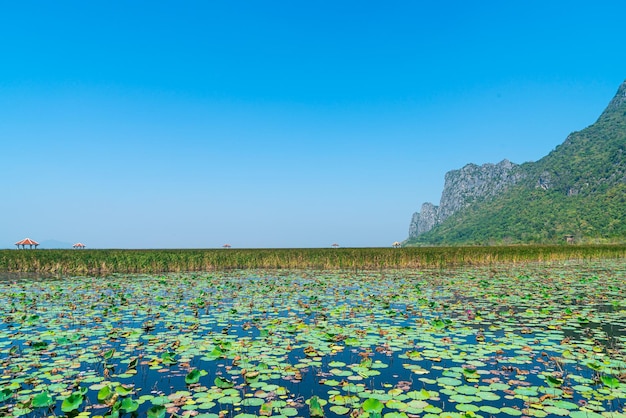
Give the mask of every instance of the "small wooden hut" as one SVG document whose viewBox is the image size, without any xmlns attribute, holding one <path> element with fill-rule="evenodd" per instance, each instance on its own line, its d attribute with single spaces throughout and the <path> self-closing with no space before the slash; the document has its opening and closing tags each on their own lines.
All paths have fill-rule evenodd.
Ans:
<svg viewBox="0 0 626 418">
<path fill-rule="evenodd" d="M 20 249 L 20 245 L 22 249 L 25 249 L 28 244 L 31 250 L 34 246 L 35 250 L 39 244 L 39 243 L 29 238 L 26 238 L 22 240 L 15 243 L 17 249 Z"/>
</svg>

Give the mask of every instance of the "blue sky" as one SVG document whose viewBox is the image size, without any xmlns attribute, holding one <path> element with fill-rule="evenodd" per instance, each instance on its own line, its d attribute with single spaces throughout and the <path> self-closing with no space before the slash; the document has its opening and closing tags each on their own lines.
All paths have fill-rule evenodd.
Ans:
<svg viewBox="0 0 626 418">
<path fill-rule="evenodd" d="M 132 1 L 0 1 L 0 176 L 3 182 L 0 203 L 0 247 L 9 247 L 26 236 L 41 241 L 84 242 L 89 248 L 213 248 L 227 243 L 240 248 L 269 247 L 388 246 L 407 237 L 411 215 L 426 201 L 439 202 L 445 173 L 469 163 L 535 161 L 548 153 L 570 133 L 594 123 L 626 77 L 623 22 L 625 1 L 440 1 L 308 1 Z"/>
</svg>

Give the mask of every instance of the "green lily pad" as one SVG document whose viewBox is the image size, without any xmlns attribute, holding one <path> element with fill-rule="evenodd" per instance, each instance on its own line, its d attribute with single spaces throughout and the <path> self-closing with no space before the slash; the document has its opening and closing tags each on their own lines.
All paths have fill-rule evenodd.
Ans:
<svg viewBox="0 0 626 418">
<path fill-rule="evenodd" d="M 493 415 L 497 415 L 500 413 L 500 409 L 499 408 L 488 405 L 481 405 L 479 408 L 479 410 L 488 414 Z"/>
<path fill-rule="evenodd" d="M 114 355 L 116 350 L 114 349 L 116 348 L 112 348 L 112 349 L 107 350 L 103 355 L 104 360 L 110 360 Z"/>
<path fill-rule="evenodd" d="M 214 379 L 215 384 L 218 388 L 222 389 L 231 388 L 235 385 L 234 384 L 233 382 L 223 377 L 219 376 Z"/>
<path fill-rule="evenodd" d="M 460 380 L 455 378 L 445 377 L 441 377 L 437 379 L 437 381 L 440 385 L 447 386 L 458 386 L 462 385 L 463 382 Z"/>
<path fill-rule="evenodd" d="M 63 400 L 61 407 L 62 412 L 69 412 L 73 411 L 77 409 L 82 405 L 84 398 L 82 394 L 74 393 L 76 394 L 72 394 Z"/>
<path fill-rule="evenodd" d="M 600 379 L 601 379 L 602 383 L 608 387 L 614 389 L 620 388 L 620 384 L 619 380 L 611 376 L 606 375 L 602 375 Z"/>
<path fill-rule="evenodd" d="M 580 410 L 578 411 L 571 411 L 569 415 L 572 418 L 602 418 L 605 416 L 601 414 L 593 411 L 584 411 Z"/>
<path fill-rule="evenodd" d="M 254 406 L 254 407 L 262 405 L 265 401 L 263 399 L 254 397 L 250 397 L 248 398 L 244 398 L 242 401 L 242 405 L 245 406 Z"/>
<path fill-rule="evenodd" d="M 32 407 L 35 408 L 48 407 L 55 403 L 53 399 L 48 392 L 42 392 L 42 393 L 35 395 L 32 400 Z"/>
<path fill-rule="evenodd" d="M 310 416 L 311 418 L 316 417 L 320 418 L 324 416 L 324 412 L 319 399 L 317 396 L 314 396 L 309 399 L 309 410 Z"/>
<path fill-rule="evenodd" d="M 455 408 L 460 411 L 465 412 L 475 412 L 479 411 L 479 407 L 473 404 L 465 403 L 460 403 L 455 405 Z"/>
<path fill-rule="evenodd" d="M 384 414 L 383 418 L 408 418 L 407 414 L 403 412 L 389 412 Z"/>
<path fill-rule="evenodd" d="M 160 405 L 154 405 L 148 409 L 147 412 L 147 417 L 150 418 L 165 418 L 166 414 L 166 409 L 164 406 Z"/>
<path fill-rule="evenodd" d="M 133 392 L 133 388 L 126 387 L 121 385 L 119 385 L 115 387 L 114 391 L 121 396 L 127 396 Z M 104 400 L 109 398 L 102 398 L 104 399 L 98 399 L 100 400 Z M 105 396 L 106 392 L 102 394 Z M 102 390 L 106 388 L 106 387 L 102 389 L 100 390 Z M 99 394 L 100 396 L 100 391 Z"/>
<path fill-rule="evenodd" d="M 161 406 L 171 402 L 171 401 L 168 397 L 164 396 L 160 396 L 152 399 L 151 403 L 156 406 Z"/>
<path fill-rule="evenodd" d="M 378 412 L 379 413 L 381 412 L 384 406 L 384 405 L 380 400 L 373 398 L 367 398 L 363 403 L 361 407 L 365 412 L 374 413 Z"/>
<path fill-rule="evenodd" d="M 511 407 L 501 407 L 500 410 L 500 412 L 508 415 L 515 416 L 521 416 L 522 414 L 523 413 L 519 410 Z"/>
<path fill-rule="evenodd" d="M 568 409 L 556 407 L 557 406 L 545 406 L 544 411 L 550 414 L 552 414 L 560 416 L 567 416 L 571 413 Z"/>
<path fill-rule="evenodd" d="M 201 374 L 200 370 L 195 369 L 191 371 L 185 376 L 185 383 L 188 384 L 193 384 L 198 383 L 199 379 L 200 381 Z"/>
<path fill-rule="evenodd" d="M 139 407 L 139 403 L 135 400 L 129 397 L 128 398 L 124 398 L 121 402 L 120 410 L 121 410 L 126 413 L 131 413 L 136 411 Z"/>
<path fill-rule="evenodd" d="M 425 400 L 430 399 L 431 395 L 430 394 L 427 390 L 423 389 L 419 390 L 421 391 L 411 391 L 406 393 L 406 396 L 410 398 L 410 399 L 421 400 Z"/>
<path fill-rule="evenodd" d="M 352 410 L 349 408 L 344 406 L 338 405 L 334 405 L 329 408 L 333 413 L 340 415 L 344 415 L 350 412 Z"/>
<path fill-rule="evenodd" d="M 7 388 L 0 391 L 0 402 L 3 402 L 13 396 L 14 392 L 11 390 Z"/>
<path fill-rule="evenodd" d="M 280 408 L 279 410 L 280 414 L 285 416 L 290 417 L 296 416 L 298 415 L 298 411 L 296 408 L 290 407 L 286 407 L 284 408 Z"/>
</svg>

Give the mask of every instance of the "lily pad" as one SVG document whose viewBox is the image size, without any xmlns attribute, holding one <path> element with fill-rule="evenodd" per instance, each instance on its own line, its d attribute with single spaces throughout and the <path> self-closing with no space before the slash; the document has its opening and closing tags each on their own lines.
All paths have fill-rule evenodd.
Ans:
<svg viewBox="0 0 626 418">
<path fill-rule="evenodd" d="M 185 376 L 185 383 L 188 384 L 193 384 L 198 383 L 199 379 L 200 381 L 201 374 L 200 370 L 195 369 L 191 371 Z"/>
<path fill-rule="evenodd" d="M 324 417 L 324 412 L 317 396 L 314 396 L 309 399 L 309 409 L 310 417 L 316 417 L 320 418 Z"/>
<path fill-rule="evenodd" d="M 385 405 L 379 400 L 374 398 L 368 398 L 368 399 L 364 401 L 362 405 L 362 409 L 366 412 L 375 413 L 380 413 Z"/>
<path fill-rule="evenodd" d="M 71 412 L 77 409 L 82 405 L 84 398 L 82 394 L 74 393 L 76 394 L 72 394 L 63 400 L 61 407 L 62 412 Z"/>
<path fill-rule="evenodd" d="M 35 395 L 32 400 L 32 407 L 35 408 L 47 407 L 51 406 L 54 402 L 53 398 L 52 398 L 48 392 L 42 392 L 42 393 Z"/>
<path fill-rule="evenodd" d="M 334 405 L 329 408 L 333 413 L 340 415 L 344 415 L 350 412 L 352 410 L 349 408 L 344 406 L 338 405 Z"/>
<path fill-rule="evenodd" d="M 166 409 L 164 406 L 158 405 L 154 405 L 147 410 L 147 417 L 150 418 L 165 418 L 166 414 Z"/>
<path fill-rule="evenodd" d="M 121 403 L 120 409 L 124 412 L 127 413 L 131 413 L 136 411 L 139 407 L 139 403 L 135 400 L 129 397 L 130 398 L 124 398 Z"/>
</svg>

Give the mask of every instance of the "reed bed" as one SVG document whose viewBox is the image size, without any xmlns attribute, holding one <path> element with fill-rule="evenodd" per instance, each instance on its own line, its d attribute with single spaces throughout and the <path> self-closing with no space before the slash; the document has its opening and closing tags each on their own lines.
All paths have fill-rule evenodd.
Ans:
<svg viewBox="0 0 626 418">
<path fill-rule="evenodd" d="M 165 249 L 143 250 L 105 249 L 97 250 L 0 250 L 0 272 L 30 272 L 60 274 L 158 273 L 163 272 L 183 272 L 240 269 L 347 269 L 361 270 L 416 268 L 442 268 L 469 265 L 487 265 L 505 263 L 550 262 L 573 260 L 583 260 L 624 258 L 626 254 L 626 245 L 535 245 L 531 246 L 504 246 L 482 247 L 476 246 L 454 247 L 368 248 L 288 249 Z"/>
</svg>

